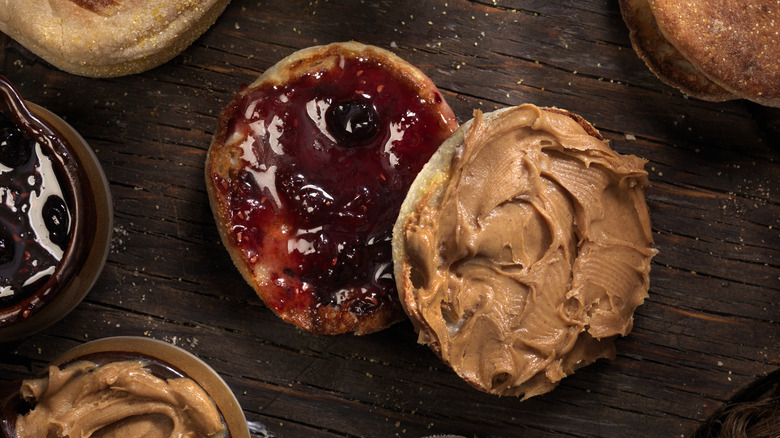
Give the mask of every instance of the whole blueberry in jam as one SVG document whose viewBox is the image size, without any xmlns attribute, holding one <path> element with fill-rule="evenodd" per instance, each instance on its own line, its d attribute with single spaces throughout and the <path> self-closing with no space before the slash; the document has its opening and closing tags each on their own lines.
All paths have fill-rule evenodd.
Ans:
<svg viewBox="0 0 780 438">
<path fill-rule="evenodd" d="M 67 207 L 64 200 L 60 196 L 54 195 L 50 195 L 47 199 L 43 206 L 42 213 L 44 223 L 49 233 L 49 239 L 63 250 L 65 250 L 69 238 L 70 220 Z"/>
<path fill-rule="evenodd" d="M 378 129 L 377 122 L 378 124 L 377 115 L 372 105 L 366 102 L 349 101 L 331 105 L 326 115 L 326 121 L 329 131 L 343 146 L 350 147 L 365 145 L 371 141 L 377 133 Z"/>
<path fill-rule="evenodd" d="M 34 141 L 28 139 L 20 129 L 9 119 L 0 113 L 0 164 L 12 168 L 20 166 L 28 162 L 34 145 Z"/>
</svg>

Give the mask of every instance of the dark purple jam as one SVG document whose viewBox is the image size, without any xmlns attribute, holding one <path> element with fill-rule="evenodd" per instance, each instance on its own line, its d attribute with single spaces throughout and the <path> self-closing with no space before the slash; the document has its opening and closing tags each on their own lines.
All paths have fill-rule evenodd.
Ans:
<svg viewBox="0 0 780 438">
<path fill-rule="evenodd" d="M 37 106 L 26 103 L 8 80 L 0 74 L 0 339 L 14 338 L 39 329 L 57 312 L 38 318 L 34 317 L 39 311 L 54 301 L 62 302 L 61 310 L 71 305 L 77 294 L 84 291 L 73 288 L 74 293 L 65 294 L 90 254 L 97 217 L 90 181 L 68 136 L 56 129 L 57 118 Z"/>
<path fill-rule="evenodd" d="M 454 116 L 442 114 L 442 99 L 438 94 L 434 103 L 423 99 L 410 81 L 373 60 L 345 57 L 340 65 L 316 74 L 304 75 L 283 85 L 256 88 L 236 100 L 230 110 L 233 116 L 226 130 L 226 139 L 236 134 L 245 139 L 240 146 L 244 168 L 231 179 L 215 181 L 229 201 L 229 209 L 233 225 L 231 238 L 249 262 L 260 260 L 271 272 L 270 284 L 266 286 L 266 304 L 281 314 L 325 306 L 344 308 L 357 315 L 369 314 L 386 305 L 399 307 L 392 273 L 391 232 L 402 202 L 412 181 L 441 143 L 453 131 Z"/>
<path fill-rule="evenodd" d="M 70 237 L 71 217 L 55 162 L 40 144 L 5 115 L 0 112 L 0 308 L 16 304 L 28 298 L 45 284 L 54 272 L 63 257 Z"/>
</svg>

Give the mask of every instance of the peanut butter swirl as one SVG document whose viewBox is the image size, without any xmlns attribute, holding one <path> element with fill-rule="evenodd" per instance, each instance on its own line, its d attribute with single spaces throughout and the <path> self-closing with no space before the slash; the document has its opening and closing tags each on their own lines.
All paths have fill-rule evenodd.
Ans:
<svg viewBox="0 0 780 438">
<path fill-rule="evenodd" d="M 466 381 L 477 388 L 495 394 L 529 397 L 551 391 L 565 375 L 600 358 L 615 357 L 614 339 L 631 331 L 634 311 L 648 295 L 650 261 L 653 255 L 650 220 L 645 198 L 648 181 L 643 159 L 614 152 L 593 127 L 577 116 L 561 111 L 525 105 L 486 115 L 475 111 L 475 119 L 440 149 L 412 187 L 396 228 L 396 275 L 402 301 L 419 334 L 419 342 L 427 344 Z"/>
<path fill-rule="evenodd" d="M 202 388 L 190 378 L 161 379 L 149 372 L 142 361 L 117 361 L 100 366 L 88 361 L 78 361 L 62 369 L 52 365 L 47 375 L 41 378 L 24 380 L 19 393 L 27 400 L 35 403 L 35 408 L 28 413 L 19 417 L 16 423 L 16 438 L 35 437 L 138 437 L 161 438 L 165 437 L 220 438 L 227 435 L 217 407 Z"/>
</svg>

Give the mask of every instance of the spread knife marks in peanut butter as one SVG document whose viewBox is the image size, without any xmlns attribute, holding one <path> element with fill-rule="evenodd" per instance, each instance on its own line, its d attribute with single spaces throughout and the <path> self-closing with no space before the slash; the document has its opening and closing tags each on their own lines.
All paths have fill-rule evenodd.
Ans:
<svg viewBox="0 0 780 438">
<path fill-rule="evenodd" d="M 19 392 L 27 400 L 35 403 L 35 408 L 25 415 L 18 417 L 16 425 L 16 438 L 35 437 L 98 437 L 102 438 L 123 437 L 224 437 L 226 433 L 220 414 L 214 403 L 200 386 L 189 378 L 161 379 L 151 374 L 140 361 L 117 361 L 100 366 L 87 361 L 80 361 L 61 369 L 51 365 L 47 377 L 25 380 Z"/>
<path fill-rule="evenodd" d="M 650 261 L 653 255 L 650 219 L 644 195 L 648 182 L 642 159 L 613 152 L 605 141 L 592 136 L 598 133 L 584 121 L 582 125 L 562 111 L 525 105 L 488 115 L 486 120 L 479 111 L 465 133 L 464 144 L 457 148 L 447 176 L 430 185 L 404 227 L 408 281 L 402 292 L 404 304 L 418 331 L 420 342 L 428 344 L 464 379 L 477 388 L 495 394 L 529 397 L 550 391 L 565 376 L 599 358 L 614 358 L 614 339 L 631 331 L 634 311 L 647 296 Z"/>
</svg>

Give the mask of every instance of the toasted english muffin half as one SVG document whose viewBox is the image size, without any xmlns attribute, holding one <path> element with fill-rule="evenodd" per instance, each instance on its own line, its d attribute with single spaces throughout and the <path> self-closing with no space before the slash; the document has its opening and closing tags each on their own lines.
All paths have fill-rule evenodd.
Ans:
<svg viewBox="0 0 780 438">
<path fill-rule="evenodd" d="M 717 84 L 704 75 L 673 46 L 664 36 L 660 30 L 647 0 L 619 0 L 622 16 L 630 32 L 630 40 L 635 51 L 653 73 L 663 82 L 678 89 L 686 95 L 703 100 L 718 102 L 737 99 L 738 97 Z"/>
<path fill-rule="evenodd" d="M 648 0 L 657 25 L 664 36 L 696 69 L 720 86 L 737 96 L 763 105 L 780 107 L 780 20 L 780 3 L 774 0 L 721 1 L 697 0 L 684 1 L 670 0 Z"/>
<path fill-rule="evenodd" d="M 780 14 L 780 4 L 771 0 L 750 0 L 746 2 L 725 1 L 717 2 L 698 0 L 682 2 L 671 0 L 619 0 L 621 13 L 630 31 L 631 43 L 638 55 L 659 79 L 692 97 L 715 102 L 739 99 L 746 99 L 763 105 L 776 107 L 780 106 L 780 36 L 777 18 Z"/>
</svg>

